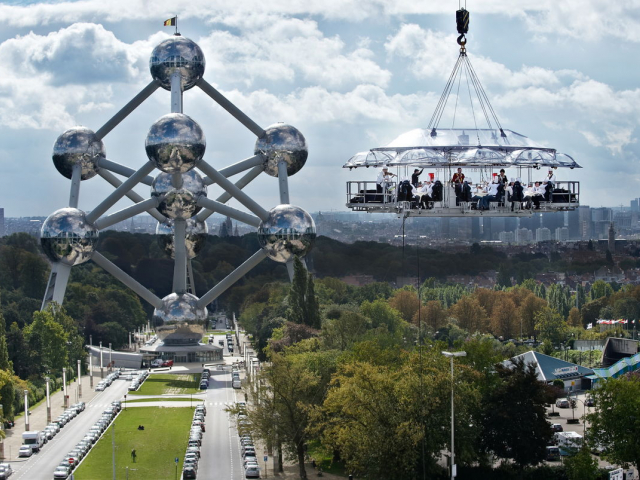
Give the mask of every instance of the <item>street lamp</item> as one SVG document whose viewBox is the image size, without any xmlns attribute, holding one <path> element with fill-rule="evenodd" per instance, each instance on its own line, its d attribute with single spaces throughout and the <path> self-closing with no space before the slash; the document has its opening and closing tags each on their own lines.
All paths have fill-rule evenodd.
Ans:
<svg viewBox="0 0 640 480">
<path fill-rule="evenodd" d="M 442 353 L 445 357 L 449 357 L 451 362 L 451 450 L 451 478 L 452 480 L 457 476 L 456 467 L 454 459 L 454 374 L 453 361 L 454 357 L 460 357 L 468 355 L 465 351 L 451 352 L 447 352 L 443 351 Z"/>
</svg>

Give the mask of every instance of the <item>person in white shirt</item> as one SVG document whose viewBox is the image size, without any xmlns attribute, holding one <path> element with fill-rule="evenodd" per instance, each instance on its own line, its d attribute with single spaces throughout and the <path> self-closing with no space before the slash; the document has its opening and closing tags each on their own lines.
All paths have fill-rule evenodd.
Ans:
<svg viewBox="0 0 640 480">
<path fill-rule="evenodd" d="M 540 201 L 544 198 L 544 194 L 545 190 L 544 187 L 542 187 L 540 182 L 535 182 L 534 186 L 529 188 L 525 193 L 525 200 L 527 203 L 527 208 L 531 208 L 532 202 L 536 209 L 540 209 Z"/>
<path fill-rule="evenodd" d="M 499 177 L 495 177 L 492 182 L 492 183 L 488 185 L 487 190 L 487 194 L 480 201 L 478 205 L 481 210 L 488 210 L 490 202 L 494 202 L 498 201 L 499 188 L 500 182 L 498 178 Z"/>
<path fill-rule="evenodd" d="M 430 208 L 428 203 L 432 201 L 432 192 L 433 186 L 429 178 L 424 182 L 420 182 L 418 185 L 417 194 L 419 197 L 418 203 L 420 207 L 426 209 Z"/>
<path fill-rule="evenodd" d="M 387 166 L 383 166 L 381 172 L 379 173 L 376 181 L 377 193 L 385 193 L 391 184 L 391 177 L 396 177 L 395 174 L 389 172 Z"/>
<path fill-rule="evenodd" d="M 553 169 L 550 168 L 548 171 L 548 174 L 544 181 L 546 182 L 550 182 L 555 185 L 556 181 L 556 177 L 554 173 Z"/>
</svg>

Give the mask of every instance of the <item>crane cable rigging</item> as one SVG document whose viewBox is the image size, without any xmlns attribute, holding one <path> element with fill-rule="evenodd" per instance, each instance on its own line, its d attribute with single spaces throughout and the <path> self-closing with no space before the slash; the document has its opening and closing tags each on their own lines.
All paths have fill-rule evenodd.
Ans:
<svg viewBox="0 0 640 480">
<path fill-rule="evenodd" d="M 454 86 L 458 82 L 458 91 L 456 95 L 456 102 L 454 106 L 454 113 L 453 120 L 455 124 L 455 116 L 457 108 L 462 72 L 466 74 L 466 81 L 470 99 L 473 118 L 476 124 L 475 112 L 471 98 L 472 92 L 472 86 L 475 93 L 489 129 L 493 129 L 493 124 L 499 129 L 501 137 L 507 139 L 506 135 L 484 89 L 481 84 L 477 75 L 466 54 L 466 35 L 469 29 L 470 12 L 462 6 L 456 13 L 456 24 L 458 33 L 457 42 L 460 47 L 460 53 L 429 123 L 427 128 L 431 130 L 431 137 L 437 137 L 437 129 Z M 481 143 L 478 136 L 478 144 Z"/>
</svg>

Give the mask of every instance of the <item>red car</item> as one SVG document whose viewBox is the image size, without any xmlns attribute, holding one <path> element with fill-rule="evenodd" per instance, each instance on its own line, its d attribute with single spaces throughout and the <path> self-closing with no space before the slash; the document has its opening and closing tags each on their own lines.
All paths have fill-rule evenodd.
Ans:
<svg viewBox="0 0 640 480">
<path fill-rule="evenodd" d="M 174 361 L 172 360 L 166 360 L 162 363 L 162 367 L 172 367 L 174 363 Z"/>
</svg>

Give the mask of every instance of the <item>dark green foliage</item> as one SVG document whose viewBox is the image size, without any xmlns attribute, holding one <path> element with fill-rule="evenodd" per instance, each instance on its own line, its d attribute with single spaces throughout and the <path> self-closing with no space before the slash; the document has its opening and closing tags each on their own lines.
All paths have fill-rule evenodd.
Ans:
<svg viewBox="0 0 640 480">
<path fill-rule="evenodd" d="M 483 431 L 482 435 L 483 447 L 501 457 L 513 460 L 520 468 L 541 463 L 546 456 L 546 446 L 552 437 L 552 432 L 545 415 L 545 406 L 554 400 L 553 391 L 545 384 L 537 381 L 535 368 L 532 364 L 526 365 L 520 359 L 507 368 L 502 364 L 496 364 L 496 372 L 501 380 L 500 384 L 486 395 L 483 402 L 482 421 Z"/>
</svg>

